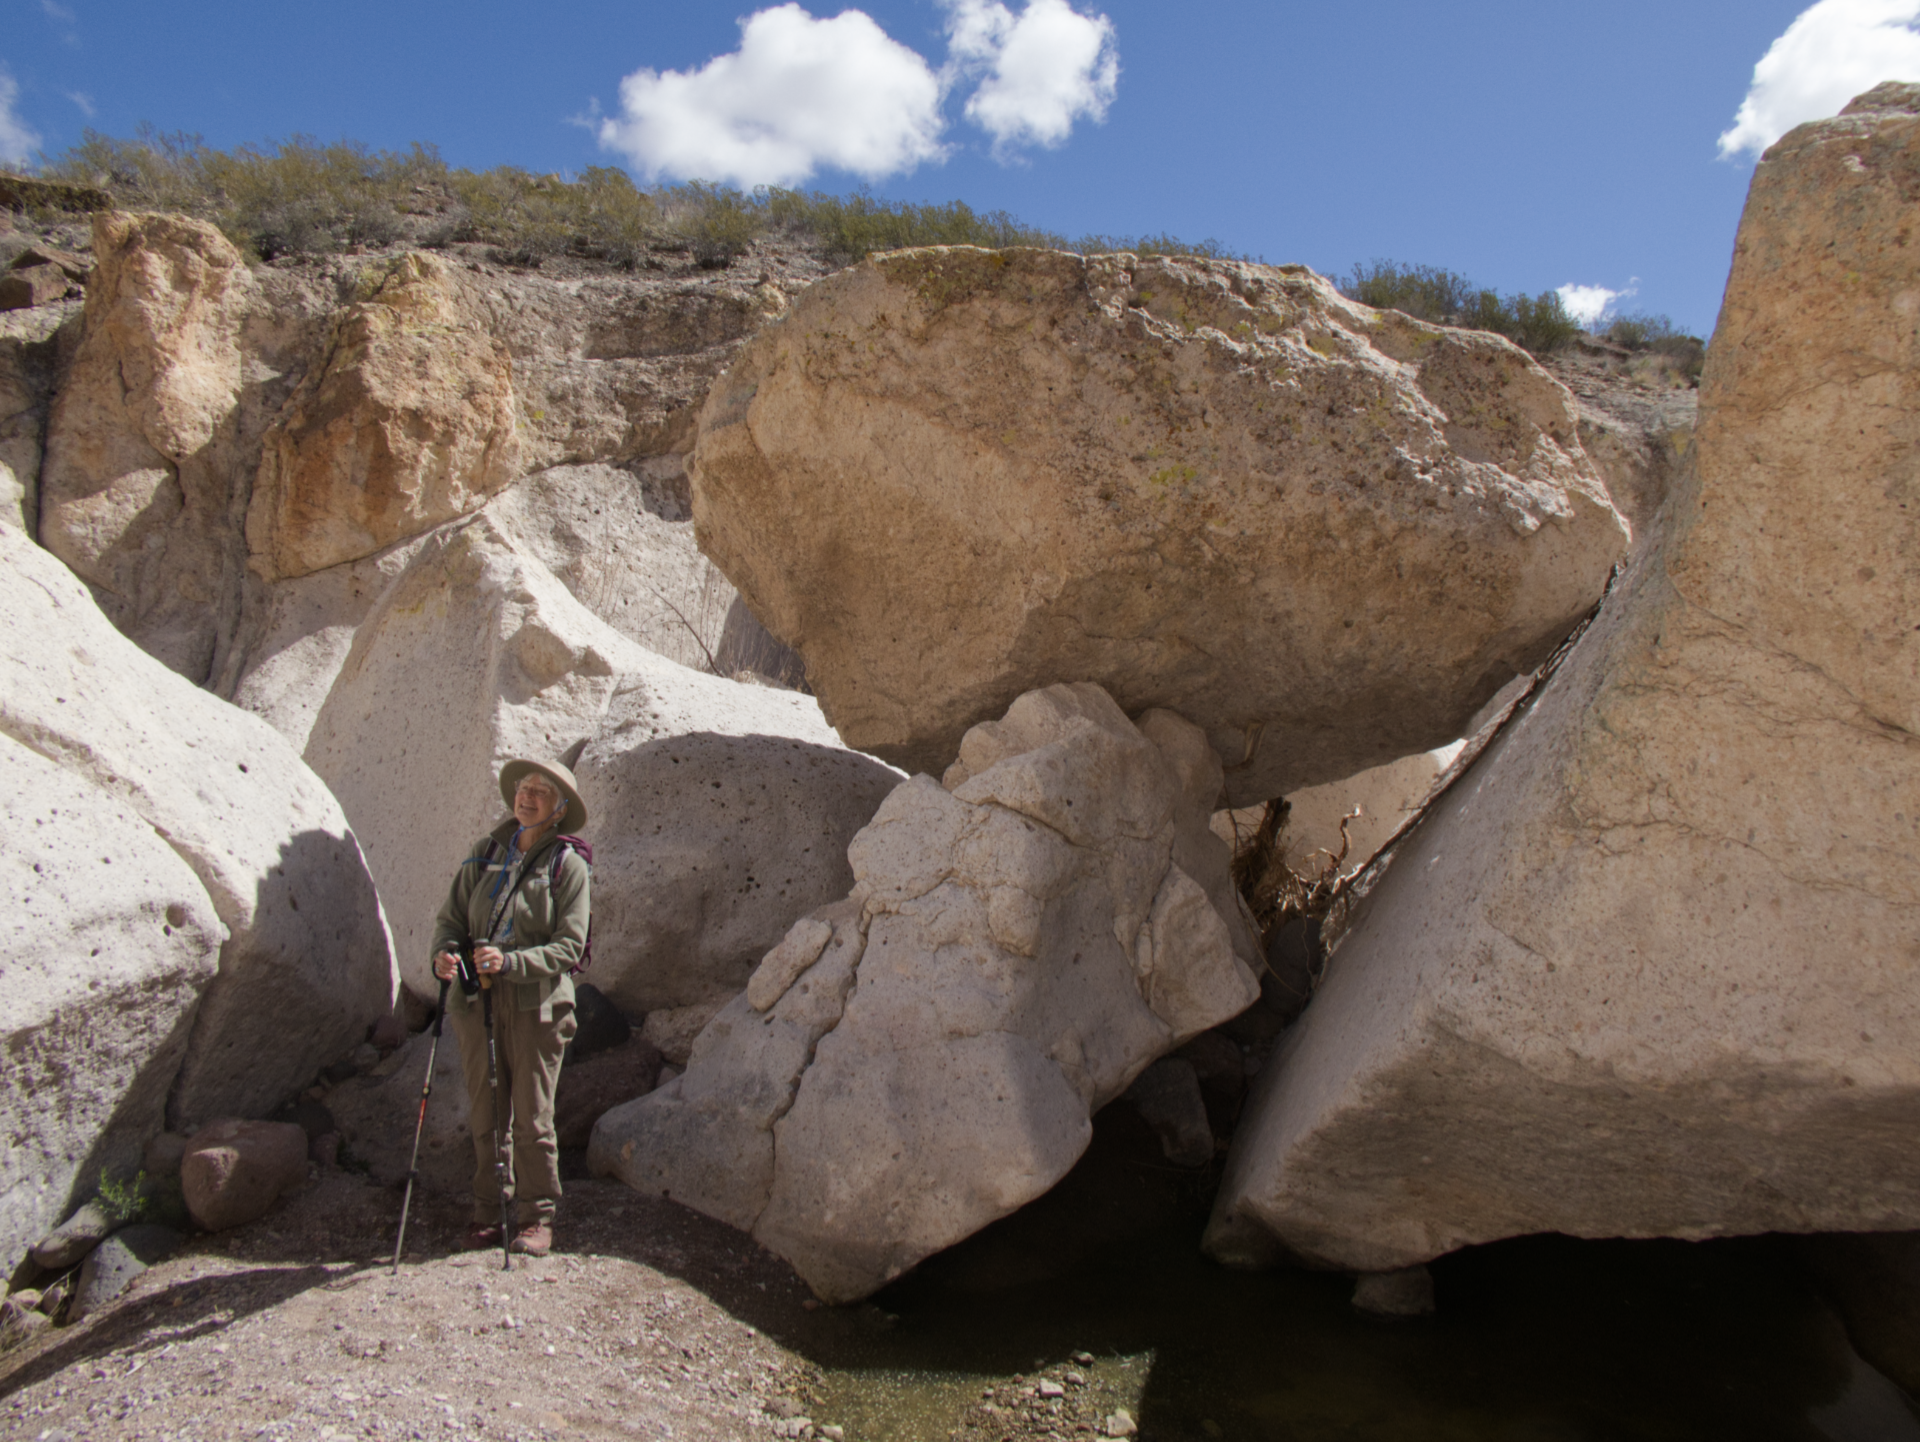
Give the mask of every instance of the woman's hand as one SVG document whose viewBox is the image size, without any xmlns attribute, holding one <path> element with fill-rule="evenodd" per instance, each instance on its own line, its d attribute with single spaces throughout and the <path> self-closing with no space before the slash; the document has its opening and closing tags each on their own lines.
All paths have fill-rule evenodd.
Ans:
<svg viewBox="0 0 1920 1442">
<path fill-rule="evenodd" d="M 452 981 L 457 973 L 458 959 L 453 953 L 442 951 L 434 957 L 433 970 L 436 978 L 442 981 Z"/>
<path fill-rule="evenodd" d="M 476 969 L 481 975 L 498 974 L 504 970 L 505 960 L 504 954 L 497 948 L 489 945 L 484 945 L 476 948 L 473 954 Z"/>
</svg>

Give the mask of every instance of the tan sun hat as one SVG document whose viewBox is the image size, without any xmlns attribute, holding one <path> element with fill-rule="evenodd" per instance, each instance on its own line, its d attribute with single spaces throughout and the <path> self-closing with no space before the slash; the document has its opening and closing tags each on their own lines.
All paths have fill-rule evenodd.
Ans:
<svg viewBox="0 0 1920 1442">
<path fill-rule="evenodd" d="M 511 811 L 516 789 L 521 781 L 529 775 L 537 774 L 552 782 L 560 792 L 567 804 L 566 811 L 560 819 L 560 828 L 566 834 L 577 834 L 587 826 L 588 812 L 572 772 L 562 764 L 521 758 L 508 761 L 500 773 L 500 788 L 503 799 Z"/>
</svg>

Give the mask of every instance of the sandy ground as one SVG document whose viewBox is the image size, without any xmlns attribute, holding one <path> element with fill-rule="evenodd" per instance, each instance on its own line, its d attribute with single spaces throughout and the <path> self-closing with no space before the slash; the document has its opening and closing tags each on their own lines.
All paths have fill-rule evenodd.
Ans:
<svg viewBox="0 0 1920 1442">
<path fill-rule="evenodd" d="M 399 1194 L 333 1171 L 251 1227 L 198 1241 L 148 1272 L 112 1307 L 0 1356 L 0 1437 L 75 1442 L 97 1439 L 225 1439 L 638 1437 L 692 1439 L 780 1436 L 804 1410 L 813 1368 L 768 1337 L 762 1325 L 802 1319 L 810 1295 L 788 1268 L 742 1236 L 674 1205 L 639 1197 L 610 1182 L 571 1181 L 553 1256 L 502 1268 L 500 1252 L 457 1252 L 465 1209 L 446 1201 L 417 1210 L 399 1275 L 375 1259 L 390 1248 Z"/>
</svg>

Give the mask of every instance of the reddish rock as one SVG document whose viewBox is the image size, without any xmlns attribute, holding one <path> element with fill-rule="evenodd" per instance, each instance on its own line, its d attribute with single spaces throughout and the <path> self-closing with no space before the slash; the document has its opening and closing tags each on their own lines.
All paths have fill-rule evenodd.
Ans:
<svg viewBox="0 0 1920 1442">
<path fill-rule="evenodd" d="M 282 1194 L 306 1180 L 309 1144 L 305 1131 L 296 1124 L 224 1119 L 207 1124 L 191 1137 L 181 1167 L 182 1187 L 189 1212 L 197 1225 L 210 1232 L 238 1227 L 264 1214 Z"/>
<path fill-rule="evenodd" d="M 59 266 L 49 264 L 19 268 L 0 276 L 0 310 L 26 309 L 63 298 L 69 289 L 69 278 Z"/>
<path fill-rule="evenodd" d="M 657 1084 L 663 1060 L 660 1050 L 637 1033 L 621 1046 L 563 1066 L 556 1093 L 555 1118 L 558 1143 L 562 1148 L 586 1148 L 593 1126 L 605 1112 L 615 1106 L 651 1092 Z"/>
</svg>

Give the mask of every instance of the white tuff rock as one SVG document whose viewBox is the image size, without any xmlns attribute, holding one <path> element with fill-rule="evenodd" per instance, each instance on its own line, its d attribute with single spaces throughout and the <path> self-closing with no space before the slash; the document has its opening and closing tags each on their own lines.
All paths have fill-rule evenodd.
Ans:
<svg viewBox="0 0 1920 1442">
<path fill-rule="evenodd" d="M 1670 524 L 1551 683 L 1411 838 L 1335 955 L 1325 984 L 1260 1083 L 1238 1134 L 1207 1242 L 1216 1257 L 1252 1263 L 1285 1252 L 1366 1272 L 1403 1268 L 1467 1244 L 1541 1230 L 1600 1237 L 1914 1228 L 1920 1225 L 1920 1159 L 1909 1142 L 1920 1122 L 1920 710 L 1920 502 L 1912 462 L 1920 400 L 1920 269 L 1897 237 L 1920 179 L 1920 86 L 1888 86 L 1780 141 L 1757 168 L 1705 377 L 1691 462 L 1671 501 Z"/>
<path fill-rule="evenodd" d="M 1221 784 L 1219 763 L 1197 728 L 1164 711 L 1130 722 L 1101 688 L 1082 682 L 1022 696 L 1002 720 L 970 731 L 944 786 L 922 775 L 895 789 L 852 843 L 853 895 L 795 926 L 697 1040 L 686 1075 L 602 1118 L 589 1147 L 592 1165 L 754 1232 L 831 1301 L 858 1297 L 1050 1188 L 1087 1146 L 1091 1115 L 1157 1057 L 1253 1001 L 1252 936 L 1231 896 L 1226 848 L 1206 827 Z"/>
</svg>

